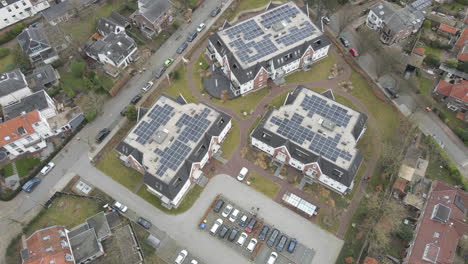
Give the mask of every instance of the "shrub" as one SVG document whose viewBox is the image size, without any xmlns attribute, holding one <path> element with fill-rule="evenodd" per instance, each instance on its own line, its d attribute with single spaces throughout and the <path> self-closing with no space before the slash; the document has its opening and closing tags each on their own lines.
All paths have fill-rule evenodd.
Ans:
<svg viewBox="0 0 468 264">
<path fill-rule="evenodd" d="M 12 40 L 19 34 L 20 34 L 25 27 L 24 25 L 20 23 L 12 27 L 8 32 L 4 33 L 2 37 L 0 37 L 0 45 L 3 44 L 4 44 Z"/>
<path fill-rule="evenodd" d="M 11 50 L 8 48 L 0 48 L 0 59 L 1 59 L 7 56 L 11 53 Z"/>
<path fill-rule="evenodd" d="M 449 59 L 445 61 L 445 65 L 449 67 L 450 68 L 457 68 L 458 66 L 458 61 L 455 59 Z"/>
<path fill-rule="evenodd" d="M 440 64 L 440 59 L 436 56 L 432 54 L 428 54 L 424 59 L 424 63 L 429 66 L 432 67 L 438 67 Z"/>
<path fill-rule="evenodd" d="M 89 122 L 93 121 L 97 116 L 97 109 L 93 109 L 95 108 L 91 109 L 90 109 L 84 112 L 85 119 Z"/>
<path fill-rule="evenodd" d="M 466 144 L 464 145 L 468 145 L 468 130 L 461 128 L 456 128 L 455 131 L 456 135 Z"/>
<path fill-rule="evenodd" d="M 457 70 L 467 73 L 468 73 L 468 62 L 459 62 L 457 66 Z"/>
<path fill-rule="evenodd" d="M 128 104 L 126 111 L 126 115 L 127 119 L 131 121 L 135 121 L 137 120 L 137 116 L 138 112 L 135 106 L 131 104 L 129 106 Z"/>
<path fill-rule="evenodd" d="M 397 232 L 396 233 L 397 236 L 401 239 L 408 242 L 412 240 L 413 236 L 413 230 L 407 226 L 405 225 L 401 225 L 401 226 Z"/>
<path fill-rule="evenodd" d="M 427 29 L 431 29 L 431 21 L 427 20 L 425 20 L 423 24 L 423 27 Z"/>
<path fill-rule="evenodd" d="M 64 61 L 61 59 L 55 61 L 51 64 L 54 69 L 56 69 L 62 67 L 64 65 Z"/>
<path fill-rule="evenodd" d="M 67 96 L 67 97 L 72 98 L 76 96 L 75 92 L 73 90 L 70 86 L 65 85 L 61 85 L 62 90 L 64 91 Z"/>
<path fill-rule="evenodd" d="M 27 72 L 32 69 L 32 66 L 28 56 L 23 51 L 18 45 L 13 51 L 14 60 L 16 64 L 16 65 L 23 73 L 26 72 Z"/>
<path fill-rule="evenodd" d="M 83 75 L 86 68 L 86 63 L 83 61 L 73 61 L 71 64 L 71 71 L 74 76 L 78 78 L 81 78 Z"/>
<path fill-rule="evenodd" d="M 177 70 L 175 70 L 170 73 L 170 77 L 174 80 L 179 80 L 180 78 L 180 72 Z"/>
</svg>

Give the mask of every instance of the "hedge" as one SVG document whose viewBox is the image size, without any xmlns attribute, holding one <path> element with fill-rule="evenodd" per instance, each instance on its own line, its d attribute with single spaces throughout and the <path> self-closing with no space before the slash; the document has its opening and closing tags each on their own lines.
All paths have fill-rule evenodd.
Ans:
<svg viewBox="0 0 468 264">
<path fill-rule="evenodd" d="M 11 29 L 5 33 L 0 38 L 0 45 L 4 44 L 14 39 L 17 35 L 21 33 L 25 27 L 25 25 L 21 23 L 12 27 L 12 29 Z"/>
</svg>

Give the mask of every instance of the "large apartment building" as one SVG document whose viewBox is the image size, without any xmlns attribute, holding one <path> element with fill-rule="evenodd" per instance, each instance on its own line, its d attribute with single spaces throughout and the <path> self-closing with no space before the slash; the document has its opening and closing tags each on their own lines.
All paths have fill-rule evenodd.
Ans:
<svg viewBox="0 0 468 264">
<path fill-rule="evenodd" d="M 127 165 L 144 174 L 144 182 L 148 191 L 160 198 L 163 205 L 169 208 L 177 207 L 186 193 L 194 183 L 200 179 L 203 173 L 202 169 L 209 160 L 219 149 L 231 127 L 231 117 L 204 104 L 187 103 L 180 95 L 176 100 L 163 94 L 149 110 L 139 109 L 140 118 L 138 123 L 116 148 L 120 155 L 120 159 Z"/>
<path fill-rule="evenodd" d="M 309 18 L 308 7 L 299 7 L 291 1 L 279 6 L 270 4 L 265 12 L 233 25 L 226 22 L 223 29 L 211 36 L 208 43 L 207 52 L 213 60 L 219 64 L 230 86 L 233 96 L 239 96 L 267 85 L 267 79 L 277 80 L 295 71 L 308 69 L 317 61 L 327 56 L 330 45 L 330 41 Z"/>
<path fill-rule="evenodd" d="M 335 101 L 333 94 L 330 90 L 320 94 L 299 85 L 293 92 L 289 93 L 283 105 L 278 109 L 270 110 L 250 135 L 252 145 L 271 156 L 275 162 L 291 166 L 302 172 L 305 183 L 319 183 L 342 195 L 352 191 L 354 180 L 363 158 L 356 146 L 366 129 L 367 116 Z"/>
<path fill-rule="evenodd" d="M 28 18 L 32 17 L 41 11 L 46 9 L 50 7 L 49 1 L 45 0 L 0 0 L 0 29 L 4 28 Z"/>
</svg>

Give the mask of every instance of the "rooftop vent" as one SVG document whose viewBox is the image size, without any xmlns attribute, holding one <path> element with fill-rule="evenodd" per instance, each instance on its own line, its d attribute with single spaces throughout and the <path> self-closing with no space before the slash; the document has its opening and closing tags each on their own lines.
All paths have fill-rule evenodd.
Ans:
<svg viewBox="0 0 468 264">
<path fill-rule="evenodd" d="M 321 122 L 322 127 L 326 128 L 328 130 L 332 131 L 334 129 L 335 125 L 335 123 L 327 119 L 323 119 L 322 124 Z"/>
<path fill-rule="evenodd" d="M 383 5 L 381 3 L 378 7 L 379 9 L 383 9 Z"/>
<path fill-rule="evenodd" d="M 273 24 L 272 29 L 276 32 L 278 32 L 284 29 L 284 25 L 280 22 Z"/>
<path fill-rule="evenodd" d="M 379 13 L 382 17 L 385 13 L 384 11 L 380 11 Z"/>
</svg>

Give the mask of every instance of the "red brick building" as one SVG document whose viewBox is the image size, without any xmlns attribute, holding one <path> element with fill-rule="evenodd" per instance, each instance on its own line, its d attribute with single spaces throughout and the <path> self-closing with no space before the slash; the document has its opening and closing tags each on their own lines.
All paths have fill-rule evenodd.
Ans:
<svg viewBox="0 0 468 264">
<path fill-rule="evenodd" d="M 468 81 L 462 80 L 460 83 L 454 84 L 441 80 L 436 87 L 434 93 L 439 100 L 446 104 L 446 105 L 450 110 L 460 112 L 464 114 L 468 111 Z"/>
</svg>

